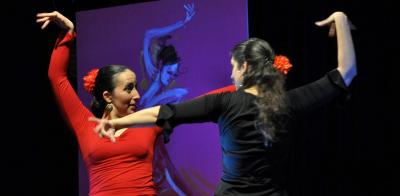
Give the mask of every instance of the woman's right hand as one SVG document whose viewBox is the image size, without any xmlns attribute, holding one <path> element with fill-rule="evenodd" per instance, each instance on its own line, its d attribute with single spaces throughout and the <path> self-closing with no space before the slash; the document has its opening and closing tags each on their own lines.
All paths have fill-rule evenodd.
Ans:
<svg viewBox="0 0 400 196">
<path fill-rule="evenodd" d="M 329 25 L 330 27 L 329 33 L 329 37 L 334 37 L 336 34 L 336 30 L 335 21 L 340 20 L 346 22 L 346 25 L 348 25 L 350 30 L 356 30 L 356 28 L 352 23 L 347 17 L 345 13 L 338 11 L 332 14 L 327 18 L 323 20 L 319 21 L 318 20 L 315 24 L 318 26 L 325 26 Z"/>
<path fill-rule="evenodd" d="M 36 22 L 40 24 L 42 24 L 41 29 L 43 29 L 47 27 L 50 22 L 54 22 L 61 28 L 66 29 L 69 33 L 73 33 L 74 29 L 74 24 L 66 17 L 60 13 L 56 11 L 51 12 L 43 13 L 38 13 Z"/>
<path fill-rule="evenodd" d="M 186 12 L 186 16 L 184 22 L 185 23 L 189 22 L 195 14 L 196 13 L 194 9 L 194 3 L 190 4 L 188 4 L 184 5 L 185 11 Z"/>
</svg>

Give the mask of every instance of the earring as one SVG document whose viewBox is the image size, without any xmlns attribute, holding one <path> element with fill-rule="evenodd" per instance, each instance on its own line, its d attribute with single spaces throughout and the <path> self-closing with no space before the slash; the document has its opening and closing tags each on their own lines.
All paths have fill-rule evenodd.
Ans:
<svg viewBox="0 0 400 196">
<path fill-rule="evenodd" d="M 108 103 L 105 108 L 105 112 L 110 113 L 113 109 L 113 107 L 111 103 Z"/>
</svg>

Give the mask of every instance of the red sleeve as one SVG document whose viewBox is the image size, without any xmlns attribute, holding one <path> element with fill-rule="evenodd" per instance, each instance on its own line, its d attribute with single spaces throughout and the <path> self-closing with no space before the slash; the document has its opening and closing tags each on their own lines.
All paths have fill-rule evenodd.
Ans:
<svg viewBox="0 0 400 196">
<path fill-rule="evenodd" d="M 204 95 L 214 94 L 226 92 L 232 92 L 236 91 L 236 89 L 235 85 L 230 85 L 228 86 L 227 86 L 213 90 L 209 92 L 208 92 L 205 94 Z"/>
<path fill-rule="evenodd" d="M 88 127 L 93 127 L 93 123 L 88 121 L 88 119 L 92 114 L 82 103 L 68 80 L 67 75 L 67 69 L 69 61 L 70 53 L 70 47 L 72 46 L 75 34 L 66 33 L 68 34 L 63 35 L 58 38 L 53 50 L 51 57 L 50 64 L 48 72 L 48 76 L 50 80 L 54 93 L 55 97 L 60 108 L 65 118 L 69 125 L 74 131 L 78 138 L 84 134 L 88 132 Z"/>
</svg>

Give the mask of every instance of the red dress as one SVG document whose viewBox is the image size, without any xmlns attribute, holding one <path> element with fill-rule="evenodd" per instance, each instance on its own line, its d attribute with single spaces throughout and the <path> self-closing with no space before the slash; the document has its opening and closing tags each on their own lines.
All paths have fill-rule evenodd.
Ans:
<svg viewBox="0 0 400 196">
<path fill-rule="evenodd" d="M 91 196 L 126 195 L 155 195 L 156 193 L 152 177 L 153 170 L 152 166 L 154 147 L 154 143 L 157 137 L 161 133 L 161 129 L 155 126 L 151 127 L 129 128 L 118 137 L 116 139 L 116 143 L 112 143 L 108 138 L 99 138 L 93 130 L 95 123 L 88 121 L 89 117 L 94 116 L 82 103 L 68 80 L 66 71 L 68 66 L 70 47 L 75 36 L 72 34 L 66 34 L 65 36 L 58 39 L 52 54 L 48 73 L 56 99 L 66 120 L 76 135 L 84 162 L 88 171 Z"/>
</svg>

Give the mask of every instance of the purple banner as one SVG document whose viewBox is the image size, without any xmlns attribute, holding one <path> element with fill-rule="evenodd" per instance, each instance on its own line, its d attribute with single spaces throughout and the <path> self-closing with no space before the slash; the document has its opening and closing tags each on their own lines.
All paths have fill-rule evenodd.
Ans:
<svg viewBox="0 0 400 196">
<path fill-rule="evenodd" d="M 171 96 L 175 96 L 173 102 L 191 99 L 212 90 L 231 84 L 230 74 L 231 70 L 229 51 L 235 44 L 248 38 L 247 11 L 247 0 L 206 0 L 196 1 L 174 0 L 162 0 L 79 12 L 77 12 L 77 52 L 78 78 L 81 79 L 89 71 L 94 68 L 110 64 L 119 64 L 127 66 L 137 74 L 140 92 L 142 99 L 153 83 L 151 73 L 158 73 L 157 63 L 152 56 L 152 52 L 157 51 L 157 47 L 165 42 L 169 45 L 173 45 L 180 59 L 178 71 L 168 88 Z M 210 123 L 184 125 L 177 127 L 171 136 L 171 140 L 165 147 L 170 160 L 177 174 L 192 191 L 198 195 L 212 195 L 221 175 L 221 152 L 217 125 Z M 87 178 L 85 169 L 81 166 L 80 183 L 81 195 L 87 195 Z M 83 90 L 82 80 L 78 80 L 78 94 L 88 107 L 92 97 Z M 194 14 L 188 19 L 185 6 L 194 3 Z M 165 35 L 154 37 L 150 30 L 159 31 L 166 28 L 169 32 Z M 144 49 L 150 51 L 148 58 L 153 61 L 153 67 L 146 65 Z M 175 191 L 179 194 L 189 194 L 179 188 Z M 149 48 L 145 48 L 146 36 L 149 40 Z M 185 21 L 183 26 L 178 21 Z M 180 98 L 176 98 L 180 92 Z M 155 104 L 148 102 L 150 106 Z M 155 101 L 156 104 L 163 103 Z"/>
</svg>

